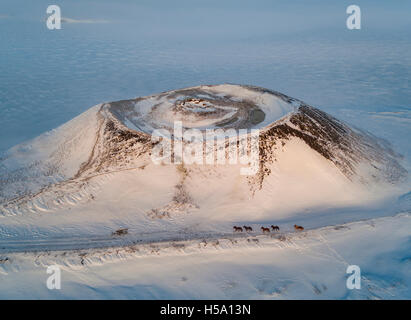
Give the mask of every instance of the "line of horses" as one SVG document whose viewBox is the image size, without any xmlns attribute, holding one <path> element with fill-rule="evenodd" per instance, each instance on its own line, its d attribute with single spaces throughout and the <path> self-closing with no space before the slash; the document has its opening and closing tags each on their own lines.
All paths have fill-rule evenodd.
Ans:
<svg viewBox="0 0 411 320">
<path fill-rule="evenodd" d="M 280 230 L 279 226 L 275 225 L 271 225 L 270 228 L 262 226 L 260 229 L 262 232 L 263 233 L 271 233 L 271 231 L 275 232 L 281 231 Z M 242 231 L 248 232 L 252 232 L 253 230 L 254 229 L 250 226 L 242 226 L 244 227 L 238 226 L 233 226 L 233 231 L 236 232 L 244 232 Z M 304 229 L 304 227 L 298 225 L 294 225 L 294 229 L 297 231 L 303 231 Z"/>
</svg>

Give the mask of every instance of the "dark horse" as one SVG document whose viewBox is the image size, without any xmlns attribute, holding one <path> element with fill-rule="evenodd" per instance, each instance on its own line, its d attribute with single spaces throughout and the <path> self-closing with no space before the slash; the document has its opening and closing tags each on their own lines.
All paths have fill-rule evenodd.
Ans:
<svg viewBox="0 0 411 320">
<path fill-rule="evenodd" d="M 244 230 L 240 227 L 234 226 L 233 227 L 234 232 L 241 232 Z"/>
<path fill-rule="evenodd" d="M 279 227 L 275 225 L 271 225 L 272 232 L 273 231 L 278 231 L 281 229 Z"/>
<path fill-rule="evenodd" d="M 244 228 L 246 232 L 252 232 L 253 230 L 251 226 L 243 226 L 243 228 Z"/>
<path fill-rule="evenodd" d="M 261 227 L 262 232 L 265 233 L 270 233 L 270 229 L 265 227 Z"/>
</svg>

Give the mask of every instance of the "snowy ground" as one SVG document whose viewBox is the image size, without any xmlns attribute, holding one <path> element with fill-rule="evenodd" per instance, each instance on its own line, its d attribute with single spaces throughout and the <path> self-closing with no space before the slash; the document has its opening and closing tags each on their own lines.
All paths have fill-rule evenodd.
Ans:
<svg viewBox="0 0 411 320">
<path fill-rule="evenodd" d="M 2 286 L 0 297 L 4 299 L 17 298 L 49 298 L 53 299 L 76 298 L 92 299 L 107 298 L 118 299 L 197 298 L 222 299 L 226 298 L 249 299 L 394 299 L 411 297 L 411 248 L 410 213 L 323 228 L 299 233 L 282 233 L 275 236 L 226 236 L 218 239 L 131 245 L 119 248 L 65 252 L 14 253 L 1 255 L 0 276 Z M 46 266 L 58 264 L 62 269 L 62 290 L 50 290 L 46 289 Z M 346 289 L 347 265 L 358 265 L 361 269 L 362 277 L 361 290 Z"/>
</svg>

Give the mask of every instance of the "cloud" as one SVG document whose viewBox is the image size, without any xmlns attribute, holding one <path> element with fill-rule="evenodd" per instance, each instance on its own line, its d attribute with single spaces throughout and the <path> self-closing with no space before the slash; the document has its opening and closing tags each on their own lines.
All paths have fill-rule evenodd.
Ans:
<svg viewBox="0 0 411 320">
<path fill-rule="evenodd" d="M 106 23 L 109 21 L 105 20 L 87 19 L 75 19 L 64 17 L 62 17 L 61 20 L 62 23 L 83 23 L 87 24 L 100 23 Z"/>
</svg>

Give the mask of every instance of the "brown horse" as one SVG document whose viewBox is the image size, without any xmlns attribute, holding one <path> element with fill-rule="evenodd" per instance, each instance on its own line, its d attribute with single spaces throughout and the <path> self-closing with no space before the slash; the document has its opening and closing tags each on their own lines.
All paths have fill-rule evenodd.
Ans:
<svg viewBox="0 0 411 320">
<path fill-rule="evenodd" d="M 261 227 L 261 231 L 264 233 L 270 233 L 270 229 L 269 228 Z"/>
<path fill-rule="evenodd" d="M 243 229 L 241 227 L 233 226 L 234 233 L 235 232 L 243 232 Z"/>
<path fill-rule="evenodd" d="M 243 226 L 243 228 L 244 228 L 246 232 L 252 232 L 253 230 L 251 226 Z"/>
<path fill-rule="evenodd" d="M 275 225 L 271 225 L 272 232 L 273 231 L 280 231 L 280 228 L 279 227 Z"/>
<path fill-rule="evenodd" d="M 304 227 L 298 225 L 294 225 L 294 229 L 297 231 L 303 231 L 304 229 Z"/>
</svg>

